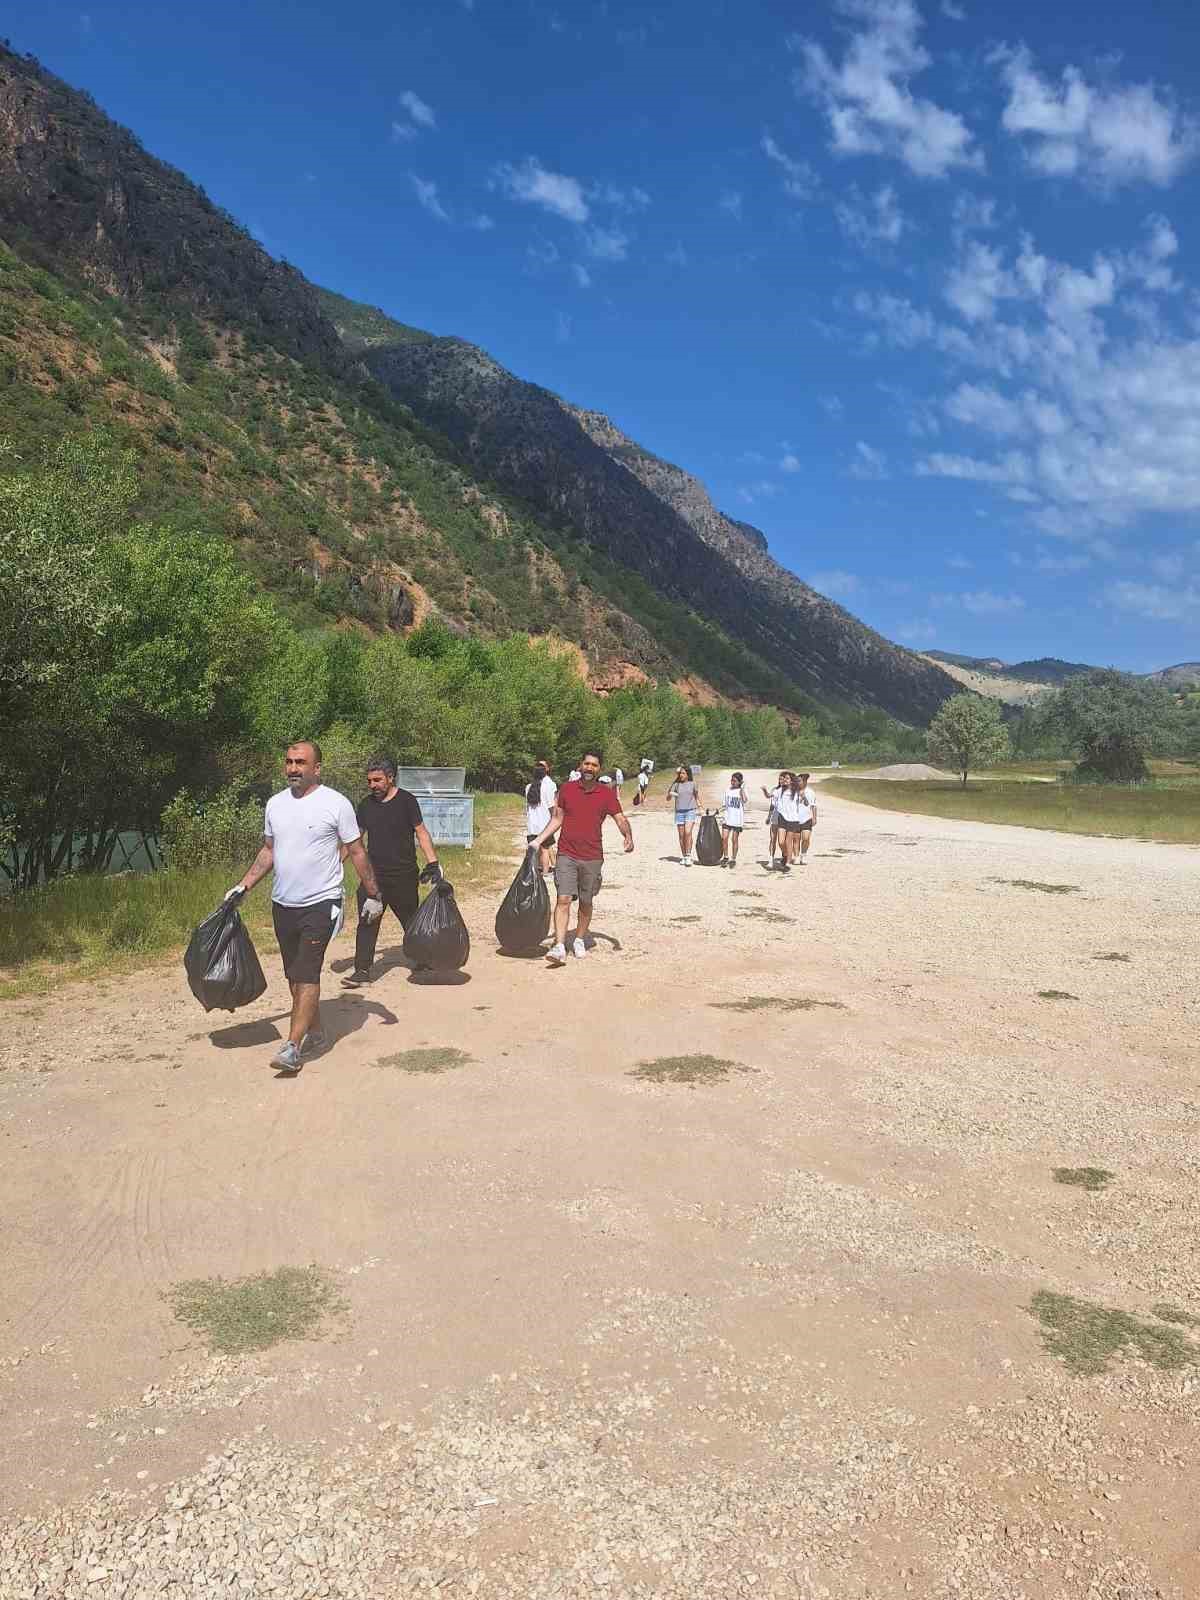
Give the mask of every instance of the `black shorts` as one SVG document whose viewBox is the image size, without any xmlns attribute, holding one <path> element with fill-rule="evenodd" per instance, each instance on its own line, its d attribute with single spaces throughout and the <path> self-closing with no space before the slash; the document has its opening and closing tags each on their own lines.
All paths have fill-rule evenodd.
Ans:
<svg viewBox="0 0 1200 1600">
<path fill-rule="evenodd" d="M 341 898 L 301 907 L 291 907 L 273 903 L 273 924 L 283 962 L 285 975 L 290 983 L 319 984 L 326 949 L 337 925 L 336 914 L 341 912 Z"/>
<path fill-rule="evenodd" d="M 555 833 L 547 837 L 542 844 L 542 848 L 552 848 L 556 842 L 557 834 Z M 530 844 L 539 836 L 535 833 L 528 833 L 526 837 L 527 839 L 527 844 Z"/>
</svg>

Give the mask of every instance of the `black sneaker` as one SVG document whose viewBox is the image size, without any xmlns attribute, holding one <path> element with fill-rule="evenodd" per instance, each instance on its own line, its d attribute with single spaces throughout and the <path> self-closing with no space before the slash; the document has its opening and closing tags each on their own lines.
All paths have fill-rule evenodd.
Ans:
<svg viewBox="0 0 1200 1600">
<path fill-rule="evenodd" d="M 372 981 L 370 972 L 355 971 L 343 979 L 343 987 L 355 988 L 367 985 Z"/>
</svg>

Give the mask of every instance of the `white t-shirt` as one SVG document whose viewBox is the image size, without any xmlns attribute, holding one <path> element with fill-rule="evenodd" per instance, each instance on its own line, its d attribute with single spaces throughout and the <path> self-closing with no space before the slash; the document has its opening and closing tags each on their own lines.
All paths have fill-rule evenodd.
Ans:
<svg viewBox="0 0 1200 1600">
<path fill-rule="evenodd" d="M 264 835 L 274 848 L 272 900 L 282 906 L 299 907 L 342 897 L 344 876 L 338 845 L 351 843 L 362 836 L 352 803 L 340 792 L 319 784 L 300 799 L 286 789 L 270 797 L 265 808 Z"/>
<path fill-rule="evenodd" d="M 551 810 L 557 795 L 557 785 L 553 779 L 547 775 L 541 779 L 539 805 L 529 805 L 527 800 L 527 820 L 526 833 L 531 834 L 539 833 L 549 824 L 551 817 Z"/>
<path fill-rule="evenodd" d="M 812 812 L 811 805 L 806 798 L 810 791 L 799 792 L 792 790 L 779 792 L 775 802 L 778 814 L 783 821 L 794 823 L 803 823 L 811 820 Z"/>
<path fill-rule="evenodd" d="M 650 779 L 650 774 L 646 769 L 642 769 L 637 776 L 638 789 L 644 792 L 648 787 Z"/>
<path fill-rule="evenodd" d="M 730 788 L 725 791 L 723 802 L 724 821 L 726 826 L 740 828 L 744 827 L 744 807 L 741 788 Z"/>
<path fill-rule="evenodd" d="M 614 770 L 613 779 L 614 783 L 617 787 L 624 783 L 625 779 L 625 775 L 622 769 L 618 767 Z"/>
</svg>

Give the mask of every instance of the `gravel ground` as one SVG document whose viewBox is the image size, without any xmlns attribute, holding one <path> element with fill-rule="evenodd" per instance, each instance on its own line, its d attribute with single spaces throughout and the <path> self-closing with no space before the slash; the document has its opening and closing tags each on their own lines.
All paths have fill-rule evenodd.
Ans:
<svg viewBox="0 0 1200 1600">
<path fill-rule="evenodd" d="M 469 1594 L 517 1600 L 927 1597 L 931 1600 L 1188 1600 L 1200 1590 L 1194 1507 L 1200 1365 L 1162 1371 L 1119 1351 L 1098 1375 L 1078 1377 L 1044 1347 L 1029 1302 L 1042 1289 L 1153 1320 L 1156 1304 L 1199 1317 L 1194 958 L 1200 855 L 1192 850 L 884 813 L 825 800 L 810 865 L 785 877 L 763 871 L 760 801 L 736 872 L 680 868 L 669 814 L 635 814 L 638 853 L 610 858 L 590 957 L 559 972 L 494 953 L 490 904 L 466 908 L 476 942 L 467 984 L 412 984 L 403 965 L 326 1009 L 334 1047 L 288 1083 L 265 1068 L 281 1012 L 277 963 L 264 1001 L 235 1018 L 203 1018 L 173 968 L 4 1006 L 0 1071 L 0 1235 L 9 1272 L 0 1328 L 0 1600 Z M 350 1312 L 319 1339 L 240 1357 L 210 1356 L 171 1317 L 162 1293 L 178 1280 L 314 1262 L 334 1271 Z M 637 1063 L 698 1050 L 743 1068 L 698 1086 L 630 1077 Z M 435 1075 L 376 1070 L 396 1050 L 446 1045 L 466 1053 L 462 1066 Z M 1051 1169 L 1088 1166 L 1115 1174 L 1097 1194 L 1055 1183 Z M 774 998 L 811 1008 L 726 1010 L 727 1002 Z"/>
</svg>

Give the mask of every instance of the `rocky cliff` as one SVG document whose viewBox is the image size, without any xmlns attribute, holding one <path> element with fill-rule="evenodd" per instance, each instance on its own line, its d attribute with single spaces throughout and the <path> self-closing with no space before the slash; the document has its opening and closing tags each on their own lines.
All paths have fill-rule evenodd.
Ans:
<svg viewBox="0 0 1200 1600">
<path fill-rule="evenodd" d="M 926 721 L 958 686 L 935 664 L 886 640 L 771 559 L 761 532 L 719 513 L 698 480 L 640 447 L 602 415 L 570 405 L 549 391 L 518 379 L 478 348 L 455 338 L 376 345 L 363 355 L 372 373 L 414 412 L 453 440 L 479 469 L 644 578 L 658 590 L 713 620 L 820 700 L 879 707 L 907 722 Z"/>
</svg>

